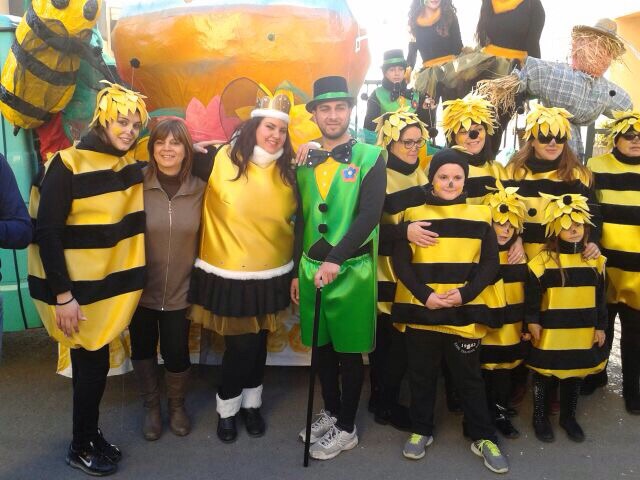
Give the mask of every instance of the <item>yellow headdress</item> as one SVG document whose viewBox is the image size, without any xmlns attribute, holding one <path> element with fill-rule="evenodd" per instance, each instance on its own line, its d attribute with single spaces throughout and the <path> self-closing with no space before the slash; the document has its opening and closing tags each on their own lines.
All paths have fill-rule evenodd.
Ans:
<svg viewBox="0 0 640 480">
<path fill-rule="evenodd" d="M 571 127 L 568 119 L 574 116 L 563 108 L 553 107 L 545 107 L 537 103 L 526 117 L 526 127 L 524 137 L 525 141 L 535 137 L 536 139 L 540 132 L 544 136 L 550 135 L 571 138 Z"/>
<path fill-rule="evenodd" d="M 419 119 L 416 113 L 410 112 L 408 107 L 404 106 L 394 112 L 386 113 L 374 120 L 377 124 L 376 131 L 378 135 L 376 144 L 385 148 L 393 141 L 398 141 L 402 130 L 407 126 L 414 125 L 420 128 L 422 138 L 426 140 L 429 136 L 426 125 Z"/>
<path fill-rule="evenodd" d="M 609 131 L 606 137 L 607 144 L 609 148 L 613 148 L 615 144 L 615 140 L 617 136 L 626 132 L 631 129 L 635 130 L 636 132 L 640 132 L 640 111 L 630 111 L 614 111 L 613 113 L 614 119 L 607 124 L 606 127 Z"/>
<path fill-rule="evenodd" d="M 144 100 L 145 96 L 137 92 L 128 89 L 118 84 L 109 82 L 105 79 L 100 82 L 109 85 L 98 92 L 96 103 L 96 107 L 93 118 L 89 126 L 92 128 L 99 125 L 106 128 L 108 122 L 112 122 L 117 120 L 119 114 L 124 115 L 138 111 L 142 124 L 146 125 L 148 121 L 148 115 Z"/>
<path fill-rule="evenodd" d="M 501 225 L 509 221 L 519 234 L 522 232 L 526 215 L 526 209 L 522 197 L 516 193 L 519 187 L 504 187 L 500 180 L 496 180 L 496 188 L 487 186 L 486 188 L 491 191 L 483 197 L 482 203 L 490 207 L 492 214 L 492 220 Z"/>
<path fill-rule="evenodd" d="M 572 222 L 583 224 L 588 223 L 594 225 L 590 220 L 591 216 L 587 202 L 587 198 L 579 194 L 567 194 L 559 196 L 552 195 L 539 192 L 542 197 L 548 200 L 545 210 L 545 214 L 543 223 L 546 227 L 545 234 L 548 238 L 552 235 L 557 235 L 564 229 L 570 228 Z"/>
<path fill-rule="evenodd" d="M 260 84 L 257 94 L 255 106 L 250 115 L 251 118 L 260 117 L 264 117 L 277 118 L 289 124 L 290 118 L 289 114 L 294 102 L 293 94 L 290 90 L 282 89 L 277 89 L 273 95 L 265 85 Z"/>
<path fill-rule="evenodd" d="M 496 125 L 494 106 L 483 96 L 472 92 L 468 94 L 463 98 L 443 102 L 444 107 L 442 125 L 446 134 L 447 140 L 451 141 L 454 135 L 462 128 L 468 131 L 472 124 L 480 124 L 484 125 L 489 135 L 493 135 Z"/>
</svg>

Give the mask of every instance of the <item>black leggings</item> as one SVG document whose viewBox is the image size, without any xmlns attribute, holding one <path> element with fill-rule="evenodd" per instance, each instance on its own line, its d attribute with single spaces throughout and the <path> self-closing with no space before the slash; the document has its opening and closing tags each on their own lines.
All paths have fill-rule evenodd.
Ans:
<svg viewBox="0 0 640 480">
<path fill-rule="evenodd" d="M 186 309 L 171 311 L 162 311 L 154 310 L 143 307 L 137 307 L 129 327 L 132 351 L 132 360 L 144 360 L 157 357 L 158 340 L 160 343 L 160 350 L 166 370 L 173 373 L 182 373 L 191 366 L 188 346 L 190 321 L 186 318 Z"/>
<path fill-rule="evenodd" d="M 264 375 L 267 353 L 267 330 L 263 330 L 255 334 L 230 335 L 224 336 L 226 348 L 222 359 L 222 382 L 218 394 L 221 399 L 226 400 L 237 397 L 241 394 L 243 389 L 255 388 L 262 385 Z"/>
<path fill-rule="evenodd" d="M 109 369 L 109 345 L 105 346 L 95 351 L 91 351 L 81 348 L 71 349 L 70 353 L 72 369 L 73 401 L 73 443 L 75 447 L 82 447 L 88 443 L 96 440 L 97 436 L 99 413 L 99 405 L 105 389 L 107 376 Z"/>
<path fill-rule="evenodd" d="M 355 420 L 364 378 L 364 365 L 361 353 L 341 353 L 334 351 L 332 343 L 317 348 L 318 374 L 322 389 L 322 394 L 326 410 L 337 416 L 337 425 L 340 429 L 352 432 L 354 428 Z M 342 376 L 340 389 L 339 376 Z"/>
<path fill-rule="evenodd" d="M 484 370 L 483 368 L 482 372 L 487 394 L 487 399 L 489 411 L 493 419 L 497 413 L 497 404 L 504 408 L 508 408 L 510 398 L 511 386 L 511 381 L 512 369 L 506 369 Z"/>
<path fill-rule="evenodd" d="M 608 350 L 612 348 L 614 336 L 614 329 L 616 314 L 619 314 L 621 329 L 620 345 L 622 366 L 623 384 L 623 396 L 626 398 L 636 398 L 640 396 L 640 311 L 634 309 L 624 304 L 621 303 L 617 304 L 608 304 L 609 321 L 606 333 L 606 339 Z"/>
</svg>

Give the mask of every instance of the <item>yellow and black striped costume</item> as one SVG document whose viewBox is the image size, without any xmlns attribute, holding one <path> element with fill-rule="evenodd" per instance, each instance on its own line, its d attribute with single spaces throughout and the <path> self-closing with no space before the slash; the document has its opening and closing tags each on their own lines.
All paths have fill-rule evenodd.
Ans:
<svg viewBox="0 0 640 480">
<path fill-rule="evenodd" d="M 528 367 L 543 375 L 552 376 L 562 379 L 575 377 L 582 378 L 589 374 L 601 371 L 606 365 L 607 353 L 606 348 L 593 343 L 595 329 L 605 329 L 607 322 L 606 305 L 604 297 L 604 271 L 606 259 L 602 255 L 594 260 L 583 260 L 582 252 L 554 254 L 544 250 L 528 263 L 530 273 L 527 280 L 525 299 L 526 304 L 525 323 L 539 323 L 542 328 L 540 340 L 532 343 L 531 349 L 526 361 Z M 563 272 L 565 280 L 563 286 Z"/>
<path fill-rule="evenodd" d="M 581 194 L 588 198 L 589 206 L 594 217 L 593 221 L 597 228 L 591 228 L 590 241 L 596 242 L 599 240 L 600 224 L 594 193 L 589 187 L 590 179 L 576 169 L 574 173 L 575 180 L 571 182 L 565 182 L 559 177 L 557 169 L 551 167 L 553 162 L 549 162 L 551 170 L 535 173 L 526 167 L 526 173 L 521 171 L 514 173 L 513 163 L 506 166 L 506 173 L 508 180 L 503 182 L 505 187 L 512 186 L 519 187 L 518 194 L 523 197 L 527 211 L 524 226 L 524 231 L 522 235 L 524 248 L 528 258 L 532 259 L 541 251 L 545 243 L 544 210 L 547 200 L 540 196 L 539 192 L 559 196 L 565 194 Z"/>
<path fill-rule="evenodd" d="M 79 332 L 68 338 L 56 325 L 55 296 L 48 284 L 37 244 L 32 244 L 28 251 L 29 288 L 39 314 L 49 334 L 63 346 L 71 348 L 81 347 L 87 350 L 96 350 L 111 342 L 126 329 L 140 298 L 144 284 L 145 258 L 144 244 L 145 216 L 143 206 L 142 175 L 140 165 L 129 155 L 122 157 L 72 147 L 58 153 L 46 166 L 59 161 L 72 173 L 71 188 L 72 202 L 62 237 L 65 259 L 71 285 L 71 291 L 87 320 L 81 322 Z M 39 189 L 33 188 L 30 207 L 32 217 L 36 217 L 40 202 Z"/>
<path fill-rule="evenodd" d="M 607 258 L 607 302 L 613 304 L 622 303 L 640 312 L 640 164 L 623 163 L 610 153 L 589 159 L 587 166 L 593 171 L 596 197 L 600 204 L 600 209 L 603 220 L 601 242 L 603 253 Z"/>
<path fill-rule="evenodd" d="M 424 195 L 417 191 L 415 196 L 407 196 L 405 192 L 413 187 L 421 187 L 427 183 L 427 177 L 423 170 L 417 165 L 406 164 L 390 153 L 387 165 L 387 181 L 385 205 L 380 224 L 380 240 L 378 254 L 377 276 L 378 282 L 378 313 L 379 317 L 389 318 L 391 313 L 391 306 L 395 297 L 397 278 L 392 265 L 391 258 L 394 241 L 399 238 L 400 228 L 406 237 L 406 228 L 399 227 L 404 222 L 403 215 L 404 210 L 424 200 Z M 410 197 L 417 198 L 416 202 Z M 393 208 L 393 212 L 386 210 Z"/>
<path fill-rule="evenodd" d="M 16 29 L 16 38 L 8 54 L 3 68 L 0 89 L 0 109 L 4 117 L 11 123 L 25 129 L 35 128 L 50 120 L 51 114 L 61 111 L 71 99 L 74 93 L 81 57 L 89 60 L 106 75 L 108 71 L 90 45 L 92 30 L 98 20 L 102 4 L 102 0 L 72 0 L 65 2 L 53 2 L 49 0 L 33 0 Z"/>
<path fill-rule="evenodd" d="M 506 301 L 504 320 L 504 325 L 498 329 L 489 329 L 487 333 L 482 340 L 481 356 L 482 368 L 487 370 L 504 369 L 511 369 L 521 364 L 524 357 L 523 345 L 521 341 L 522 325 L 524 317 L 524 286 L 527 276 L 527 266 L 525 258 L 518 264 L 508 264 L 508 252 L 511 241 L 505 246 L 500 246 L 500 277 L 503 281 Z"/>
<path fill-rule="evenodd" d="M 476 339 L 484 337 L 488 327 L 499 328 L 503 325 L 505 300 L 503 283 L 501 279 L 496 280 L 498 272 L 497 243 L 491 224 L 492 219 L 489 207 L 457 203 L 448 205 L 425 204 L 407 209 L 404 213 L 404 221 L 431 221 L 430 230 L 439 233 L 437 245 L 424 248 L 411 244 L 411 270 L 418 284 L 437 293 L 444 293 L 451 289 L 460 288 L 463 304 L 459 307 L 434 310 L 425 307 L 424 301 L 419 300 L 403 281 L 399 281 L 392 310 L 392 321 L 403 332 L 406 326 Z M 497 253 L 493 259 L 480 259 L 484 242 L 494 242 L 492 249 Z M 483 284 L 471 286 L 472 279 L 480 275 L 489 276 L 490 280 Z M 402 266 L 394 250 L 394 265 L 399 278 L 405 278 L 401 271 Z"/>
</svg>

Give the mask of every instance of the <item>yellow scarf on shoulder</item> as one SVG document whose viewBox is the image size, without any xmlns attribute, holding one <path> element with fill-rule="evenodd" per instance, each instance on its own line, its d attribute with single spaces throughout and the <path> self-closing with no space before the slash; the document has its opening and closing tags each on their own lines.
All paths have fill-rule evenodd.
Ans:
<svg viewBox="0 0 640 480">
<path fill-rule="evenodd" d="M 439 7 L 437 10 L 433 11 L 426 9 L 423 12 L 417 19 L 417 23 L 419 26 L 426 27 L 434 25 L 440 18 L 441 14 L 441 10 Z"/>
</svg>

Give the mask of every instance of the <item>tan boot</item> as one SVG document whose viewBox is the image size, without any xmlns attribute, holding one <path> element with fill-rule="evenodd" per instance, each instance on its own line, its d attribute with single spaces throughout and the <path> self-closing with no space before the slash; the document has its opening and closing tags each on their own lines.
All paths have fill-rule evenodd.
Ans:
<svg viewBox="0 0 640 480">
<path fill-rule="evenodd" d="M 154 359 L 136 360 L 132 361 L 134 369 L 138 382 L 145 411 L 142 431 L 145 439 L 149 441 L 157 440 L 161 436 L 162 426 L 157 364 L 155 357 Z"/>
<path fill-rule="evenodd" d="M 190 368 L 183 372 L 177 373 L 166 371 L 165 378 L 167 388 L 167 392 L 170 421 L 170 427 L 173 433 L 179 436 L 184 436 L 190 433 L 190 421 L 184 408 L 185 395 L 190 373 Z"/>
</svg>

